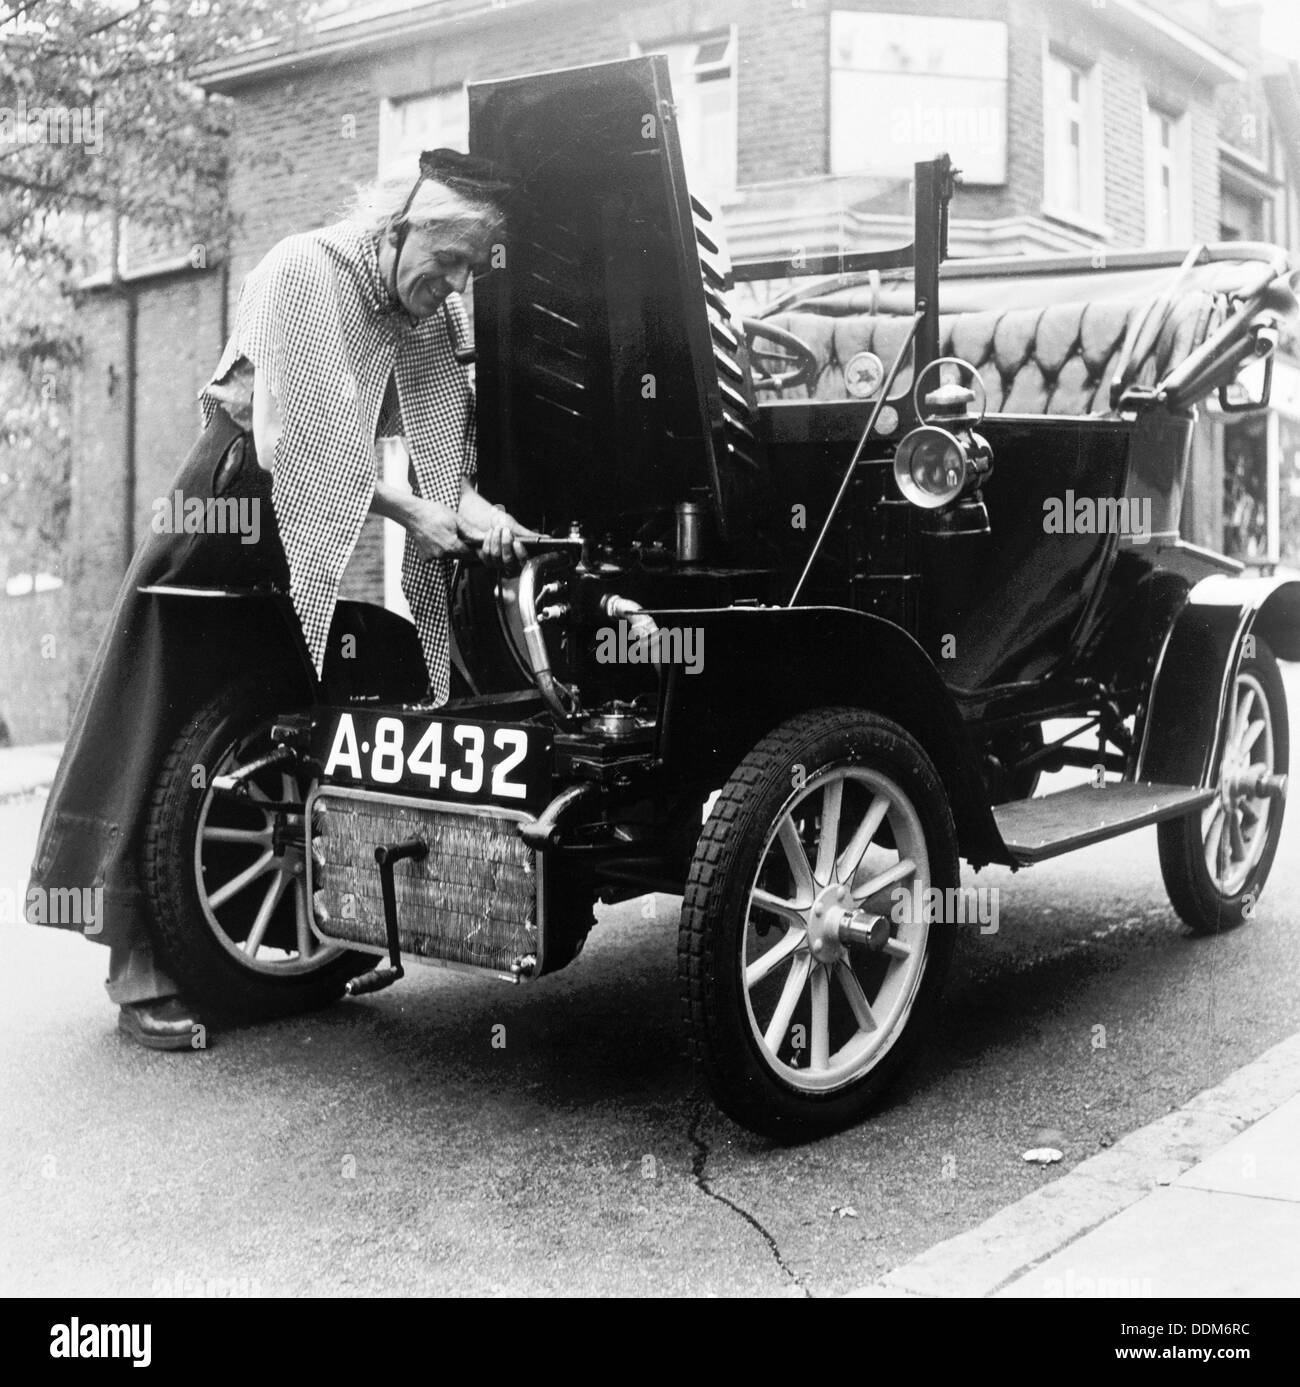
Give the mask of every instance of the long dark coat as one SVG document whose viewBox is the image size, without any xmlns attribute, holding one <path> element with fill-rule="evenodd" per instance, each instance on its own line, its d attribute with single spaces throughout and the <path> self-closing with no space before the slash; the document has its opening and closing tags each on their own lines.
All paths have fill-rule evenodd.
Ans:
<svg viewBox="0 0 1300 1387">
<path fill-rule="evenodd" d="M 244 666 L 291 653 L 303 644 L 287 604 L 288 574 L 271 504 L 270 475 L 257 465 L 251 437 L 218 410 L 168 489 L 189 498 L 250 498 L 259 504 L 260 542 L 245 545 L 238 534 L 150 533 L 139 546 L 125 578 L 76 711 L 41 826 L 28 896 L 28 919 L 77 928 L 78 922 L 40 917 L 58 912 L 32 910 L 33 897 L 47 901 L 56 890 L 103 887 L 103 913 L 85 933 L 103 944 L 128 944 L 142 939 L 147 911 L 138 869 L 141 834 L 151 792 L 163 758 L 194 707 Z M 141 587 L 164 585 L 266 590 L 265 600 L 181 599 L 141 593 Z M 288 620 L 273 624 L 280 651 L 267 651 L 265 637 L 254 639 L 249 604 L 289 611 Z"/>
</svg>

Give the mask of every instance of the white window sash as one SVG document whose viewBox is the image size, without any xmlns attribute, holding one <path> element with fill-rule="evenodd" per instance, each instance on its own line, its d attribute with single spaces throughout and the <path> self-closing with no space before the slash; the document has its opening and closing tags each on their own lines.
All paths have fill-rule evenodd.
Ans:
<svg viewBox="0 0 1300 1387">
<path fill-rule="evenodd" d="M 1144 168 L 1146 220 L 1145 241 L 1151 247 L 1163 247 L 1191 241 L 1193 232 L 1193 216 L 1191 176 L 1190 119 L 1187 113 L 1176 114 L 1165 109 L 1148 98 L 1144 115 Z M 1167 148 L 1161 140 L 1161 122 L 1168 122 L 1170 139 Z M 1164 177 L 1167 172 L 1169 180 L 1167 202 L 1164 191 Z"/>
<path fill-rule="evenodd" d="M 467 87 L 463 84 L 459 87 L 445 88 L 398 99 L 383 99 L 380 106 L 379 171 L 381 176 L 409 168 L 414 178 L 418 155 L 424 148 L 451 147 L 465 151 L 468 146 L 468 108 Z M 407 118 L 422 111 L 425 118 L 414 135 L 407 127 Z"/>
<path fill-rule="evenodd" d="M 643 44 L 633 41 L 630 45 L 631 56 L 662 54 L 669 59 L 674 98 L 679 114 L 679 136 L 689 179 L 706 198 L 728 202 L 736 197 L 738 161 L 738 30 L 735 24 L 726 29 Z M 699 49 L 726 38 L 727 44 L 722 56 L 701 64 L 698 60 Z M 725 103 L 718 103 L 718 93 L 725 94 Z"/>
<path fill-rule="evenodd" d="M 1100 226 L 1104 218 L 1104 180 L 1101 99 L 1097 68 L 1086 68 L 1058 54 L 1045 44 L 1043 66 L 1044 120 L 1044 157 L 1043 208 L 1047 214 Z M 1078 124 L 1077 188 L 1066 182 L 1066 170 L 1074 157 L 1068 131 L 1072 123 Z M 1069 97 L 1071 74 L 1078 78 L 1079 94 L 1076 101 Z"/>
</svg>

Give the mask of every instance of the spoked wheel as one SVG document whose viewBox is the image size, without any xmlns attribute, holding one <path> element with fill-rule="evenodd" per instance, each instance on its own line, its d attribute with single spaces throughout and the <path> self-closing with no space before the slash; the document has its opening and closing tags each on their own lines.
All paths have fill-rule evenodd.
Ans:
<svg viewBox="0 0 1300 1387">
<path fill-rule="evenodd" d="M 904 730 L 883 719 L 857 710 L 833 709 L 800 716 L 769 735 L 745 758 L 721 792 L 700 837 L 687 884 L 679 945 L 679 976 L 696 1051 L 718 1105 L 739 1122 L 763 1134 L 792 1137 L 834 1130 L 860 1117 L 919 1041 L 933 1012 L 955 942 L 951 928 L 934 918 L 934 894 L 958 883 L 955 835 L 943 787 L 923 750 Z"/>
<path fill-rule="evenodd" d="M 1285 692 L 1274 655 L 1258 637 L 1254 656 L 1241 662 L 1226 710 L 1226 727 L 1216 798 L 1197 814 L 1159 826 L 1158 839 L 1162 873 L 1174 909 L 1195 934 L 1210 934 L 1234 927 L 1249 917 L 1267 879 L 1279 841 L 1285 802 L 1285 780 L 1290 752 Z"/>
<path fill-rule="evenodd" d="M 279 1016 L 323 1004 L 338 996 L 347 979 L 368 965 L 367 956 L 322 944 L 313 933 L 306 887 L 304 805 L 311 781 L 293 768 L 277 765 L 257 771 L 246 783 L 247 796 L 216 788 L 213 782 L 269 754 L 271 722 L 286 709 L 284 691 L 256 680 L 237 682 L 221 690 L 191 721 L 176 740 L 156 785 L 146 830 L 143 865 L 160 960 L 190 1001 L 215 1010 L 252 1017 Z"/>
</svg>

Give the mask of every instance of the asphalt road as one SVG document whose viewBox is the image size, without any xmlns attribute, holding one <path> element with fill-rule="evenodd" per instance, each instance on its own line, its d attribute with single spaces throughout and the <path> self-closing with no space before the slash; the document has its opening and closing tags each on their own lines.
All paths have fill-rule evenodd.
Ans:
<svg viewBox="0 0 1300 1387">
<path fill-rule="evenodd" d="M 1300 814 L 1293 805 L 1273 876 L 1252 924 L 1228 936 L 1194 941 L 1177 924 L 1161 887 L 1152 829 L 1017 875 L 992 869 L 967 880 L 1001 888 L 998 932 L 963 936 L 936 1042 L 882 1111 L 857 1129 L 798 1149 L 779 1148 L 736 1127 L 712 1109 L 687 1063 L 674 977 L 678 900 L 664 895 L 606 910 L 579 962 L 555 977 L 521 988 L 418 968 L 394 989 L 300 1020 L 219 1034 L 207 1053 L 146 1053 L 119 1037 L 102 986 L 107 952 L 70 934 L 0 923 L 0 1041 L 5 1075 L 0 1120 L 0 1294 L 75 1294 L 832 1294 L 848 1290 L 973 1224 L 1206 1087 L 1300 1028 Z M 0 803 L 0 885 L 23 889 L 41 800 Z M 1061 1147 L 1066 1161 L 1049 1169 L 1025 1164 L 1021 1153 L 1043 1143 Z M 1288 671 L 1294 723 L 1300 721 L 1300 680 Z M 495 1026 L 505 1025 L 505 1048 L 491 1044 Z"/>
</svg>

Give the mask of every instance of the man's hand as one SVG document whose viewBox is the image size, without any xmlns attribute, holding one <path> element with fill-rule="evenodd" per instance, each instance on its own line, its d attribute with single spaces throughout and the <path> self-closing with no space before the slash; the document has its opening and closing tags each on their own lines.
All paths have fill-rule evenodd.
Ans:
<svg viewBox="0 0 1300 1387">
<path fill-rule="evenodd" d="M 522 525 L 500 507 L 494 507 L 484 521 L 466 516 L 463 505 L 458 518 L 458 527 L 461 537 L 474 548 L 487 566 L 510 572 L 528 560 L 526 541 L 538 538 L 537 533 Z"/>
<path fill-rule="evenodd" d="M 459 533 L 456 511 L 437 502 L 412 496 L 406 515 L 402 522 L 425 560 L 441 557 L 456 558 L 465 557 L 471 552 Z"/>
<path fill-rule="evenodd" d="M 523 525 L 501 507 L 493 505 L 478 493 L 468 479 L 462 479 L 462 491 L 458 514 L 461 533 L 474 544 L 486 564 L 509 572 L 528 559 L 526 541 L 540 537 L 536 532 Z"/>
<path fill-rule="evenodd" d="M 508 571 L 523 564 L 528 558 L 526 540 L 538 538 L 537 532 L 524 526 L 501 507 L 494 507 L 493 512 L 493 522 L 488 529 L 481 550 L 485 561 L 490 565 Z"/>
</svg>

